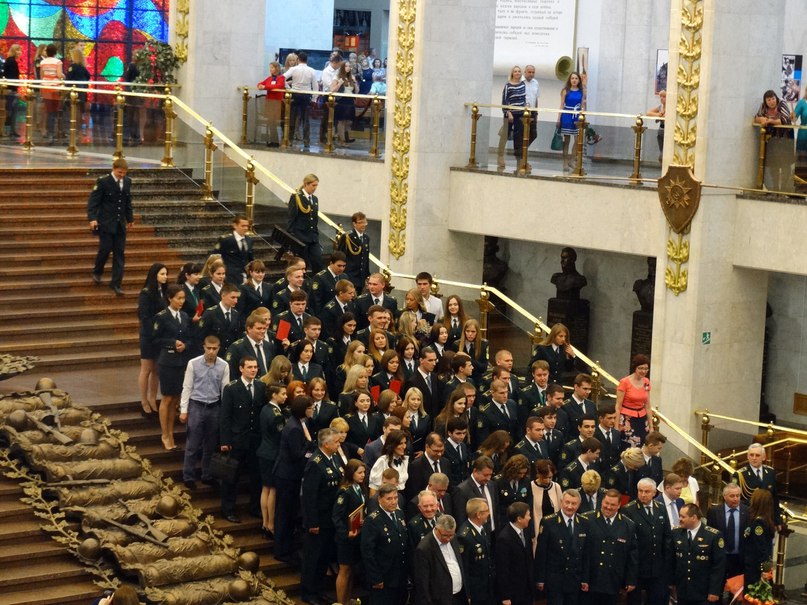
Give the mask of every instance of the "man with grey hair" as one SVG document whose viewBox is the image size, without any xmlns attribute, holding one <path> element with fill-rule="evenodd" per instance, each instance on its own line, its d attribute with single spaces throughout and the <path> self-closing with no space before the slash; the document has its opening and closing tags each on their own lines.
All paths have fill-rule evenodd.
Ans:
<svg viewBox="0 0 807 605">
<path fill-rule="evenodd" d="M 319 449 L 308 461 L 304 471 L 302 485 L 302 507 L 303 526 L 306 531 L 303 546 L 303 562 L 301 572 L 301 600 L 310 605 L 319 605 L 325 597 L 322 582 L 329 563 L 334 559 L 335 531 L 332 513 L 336 501 L 341 474 L 341 469 L 334 456 L 339 447 L 338 434 L 334 429 L 324 428 L 319 431 L 317 437 Z"/>
<path fill-rule="evenodd" d="M 415 605 L 467 605 L 468 601 L 465 589 L 466 581 L 459 545 L 455 538 L 456 520 L 450 515 L 443 515 L 437 519 L 434 529 L 422 539 L 415 550 L 414 565 Z"/>
<path fill-rule="evenodd" d="M 547 605 L 578 605 L 581 590 L 588 591 L 588 553 L 587 542 L 588 520 L 577 514 L 581 499 L 579 491 L 575 489 L 566 489 L 561 498 L 561 511 L 542 517 L 536 549 L 535 581 L 539 590 L 546 590 Z"/>
<path fill-rule="evenodd" d="M 657 489 L 656 481 L 648 477 L 640 479 L 637 483 L 637 498 L 622 507 L 621 512 L 635 523 L 638 549 L 638 579 L 636 589 L 627 594 L 628 605 L 639 605 L 643 602 L 642 593 L 646 593 L 644 601 L 650 604 L 669 602 L 668 585 L 672 582 L 668 572 L 672 567 L 672 546 L 671 541 L 672 531 L 667 513 L 663 505 L 654 499 Z"/>
<path fill-rule="evenodd" d="M 425 489 L 433 493 L 436 498 L 437 511 L 441 514 L 452 511 L 452 501 L 451 496 L 448 492 L 449 478 L 445 473 L 432 473 L 429 478 Z M 417 494 L 407 503 L 406 514 L 407 520 L 411 520 L 414 516 L 418 514 L 418 496 Z"/>
<path fill-rule="evenodd" d="M 742 501 L 747 504 L 756 489 L 763 488 L 771 492 L 774 503 L 774 522 L 777 526 L 777 530 L 781 529 L 782 522 L 777 491 L 775 469 L 764 464 L 766 460 L 766 453 L 764 447 L 758 443 L 752 443 L 747 450 L 748 464 L 742 467 L 735 476 L 736 483 L 740 486 Z"/>
<path fill-rule="evenodd" d="M 397 486 L 389 484 L 382 484 L 377 491 L 379 508 L 368 515 L 360 533 L 362 562 L 364 563 L 366 579 L 370 589 L 370 602 L 374 605 L 402 605 L 406 600 L 407 593 L 406 588 L 409 568 L 407 562 L 409 553 L 406 526 L 399 510 L 397 510 L 398 496 Z"/>
<path fill-rule="evenodd" d="M 742 490 L 738 484 L 733 482 L 727 484 L 723 489 L 723 503 L 711 506 L 707 512 L 707 525 L 719 530 L 724 537 L 726 557 L 726 578 L 733 577 L 744 572 L 744 560 L 742 548 L 743 541 L 742 536 L 749 524 L 748 513 L 748 506 L 741 501 Z"/>
<path fill-rule="evenodd" d="M 470 605 L 491 605 L 495 604 L 494 593 L 494 562 L 491 547 L 491 537 L 485 526 L 491 512 L 486 500 L 479 498 L 471 498 L 466 505 L 467 518 L 457 532 L 462 558 L 468 581 L 466 590 Z"/>
<path fill-rule="evenodd" d="M 410 548 L 414 550 L 420 542 L 424 536 L 428 534 L 435 526 L 436 521 L 441 515 L 438 509 L 436 495 L 431 491 L 427 489 L 420 492 L 416 495 L 418 513 L 408 521 L 407 526 L 409 536 Z"/>
</svg>

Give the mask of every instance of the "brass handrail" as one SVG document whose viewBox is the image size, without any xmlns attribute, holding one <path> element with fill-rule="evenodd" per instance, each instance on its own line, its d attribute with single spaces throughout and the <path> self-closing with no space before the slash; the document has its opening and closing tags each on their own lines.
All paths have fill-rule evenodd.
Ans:
<svg viewBox="0 0 807 605">
<path fill-rule="evenodd" d="M 782 511 L 786 514 L 788 518 L 797 522 L 803 523 L 807 523 L 807 515 L 803 514 L 797 514 L 790 508 L 786 502 L 780 501 L 780 507 Z"/>
<path fill-rule="evenodd" d="M 552 113 L 571 114 L 575 115 L 580 113 L 584 113 L 588 116 L 592 116 L 622 118 L 634 119 L 638 117 L 666 122 L 667 117 L 663 116 L 650 116 L 642 112 L 634 114 L 628 114 L 608 112 L 598 112 L 586 110 L 565 110 L 565 109 L 542 107 L 530 107 L 529 110 L 534 113 Z M 487 104 L 475 102 L 465 102 L 463 107 L 472 107 L 508 110 L 522 111 L 526 110 L 524 106 L 518 106 L 491 104 Z"/>
<path fill-rule="evenodd" d="M 69 84 L 79 86 L 93 85 L 150 88 L 163 90 L 167 88 L 172 89 L 179 89 L 183 87 L 179 84 L 155 83 L 140 83 L 120 81 L 96 80 L 65 80 L 19 79 L 12 79 L 2 78 L 8 84 L 17 84 L 18 86 L 41 85 L 50 85 L 45 87 L 52 88 L 60 84 Z"/>
<path fill-rule="evenodd" d="M 765 423 L 728 416 L 716 414 L 708 410 L 696 410 L 693 412 L 697 415 L 708 415 L 709 417 L 719 419 L 731 421 L 741 424 L 752 425 L 768 430 L 788 432 L 801 435 L 807 438 L 807 431 L 776 425 L 772 423 Z"/>
<path fill-rule="evenodd" d="M 297 90 L 287 88 L 283 89 L 276 89 L 272 92 L 279 92 L 309 95 L 313 97 L 317 97 L 322 96 L 326 97 L 332 95 L 335 97 L 347 97 L 367 99 L 371 100 L 375 98 L 382 100 L 386 100 L 388 96 L 384 95 L 371 94 L 349 93 L 343 93 L 315 90 Z M 265 89 L 258 89 L 254 87 L 240 86 L 236 88 L 238 92 L 248 91 L 265 92 Z"/>
<path fill-rule="evenodd" d="M 702 456 L 704 456 L 714 464 L 718 465 L 721 469 L 731 474 L 735 474 L 735 470 L 722 459 L 711 451 L 707 447 L 703 445 L 672 421 L 656 407 L 652 409 L 656 416 L 667 425 L 682 438 L 701 452 Z"/>
</svg>

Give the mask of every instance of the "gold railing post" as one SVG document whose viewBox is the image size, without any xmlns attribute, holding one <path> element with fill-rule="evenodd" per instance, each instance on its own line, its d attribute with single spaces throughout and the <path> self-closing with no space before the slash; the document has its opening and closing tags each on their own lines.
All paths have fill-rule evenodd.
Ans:
<svg viewBox="0 0 807 605">
<path fill-rule="evenodd" d="M 709 505 L 720 504 L 723 500 L 722 495 L 722 471 L 721 467 L 717 462 L 713 462 L 710 475 L 711 479 L 710 498 Z"/>
<path fill-rule="evenodd" d="M 32 151 L 34 147 L 32 140 L 33 135 L 33 131 L 35 95 L 36 93 L 34 88 L 27 86 L 25 95 L 26 103 L 26 120 L 25 139 L 22 146 L 25 151 Z"/>
<path fill-rule="evenodd" d="M 487 284 L 484 282 L 480 294 L 480 298 L 476 301 L 480 312 L 480 329 L 481 337 L 485 337 L 488 330 L 489 313 L 495 310 L 495 306 L 489 301 L 490 293 L 486 288 Z"/>
<path fill-rule="evenodd" d="M 764 172 L 766 156 L 766 148 L 767 142 L 770 137 L 764 127 L 759 128 L 760 133 L 759 144 L 758 168 L 757 177 L 757 188 L 762 189 L 764 182 Z"/>
<path fill-rule="evenodd" d="M 326 142 L 324 151 L 327 153 L 332 153 L 334 148 L 333 134 L 334 130 L 334 120 L 335 98 L 332 94 L 328 94 L 326 102 L 327 110 L 327 116 L 326 125 L 327 129 L 326 138 Z"/>
<path fill-rule="evenodd" d="M 245 145 L 247 142 L 248 118 L 249 90 L 249 88 L 245 86 L 242 90 L 242 114 L 241 137 L 240 144 Z"/>
<path fill-rule="evenodd" d="M 775 468 L 775 463 L 774 459 L 775 455 L 775 449 L 771 444 L 765 447 L 766 451 L 767 463 L 773 468 Z M 766 436 L 769 443 L 773 442 L 775 439 L 775 431 L 771 422 L 766 429 Z"/>
<path fill-rule="evenodd" d="M 123 132 L 124 114 L 125 96 L 122 94 L 120 86 L 116 87 L 118 92 L 115 99 L 116 109 L 115 142 L 116 147 L 112 157 L 115 159 L 124 158 L 123 149 Z"/>
<path fill-rule="evenodd" d="M 170 96 L 166 95 L 164 102 L 165 128 L 164 155 L 161 161 L 161 167 L 175 167 L 172 155 L 173 153 L 173 129 L 174 119 L 177 115 L 173 110 L 173 103 Z"/>
<path fill-rule="evenodd" d="M 204 140 L 205 148 L 204 173 L 204 181 L 202 201 L 214 201 L 212 184 L 213 176 L 213 154 L 217 147 L 214 142 L 214 135 L 209 123 L 206 128 Z"/>
<path fill-rule="evenodd" d="M 708 409 L 705 409 L 701 417 L 701 444 L 708 449 L 709 433 L 712 428 L 709 415 Z M 705 465 L 708 459 L 705 453 L 701 452 L 701 465 Z"/>
<path fill-rule="evenodd" d="M 377 159 L 380 155 L 379 150 L 379 128 L 381 108 L 381 101 L 376 94 L 372 101 L 372 119 L 371 142 L 371 147 L 369 152 L 370 156 Z"/>
<path fill-rule="evenodd" d="M 478 121 L 480 117 L 478 104 L 474 103 L 471 109 L 471 127 L 470 150 L 469 159 L 466 168 L 478 168 L 478 163 L 476 160 L 476 153 L 477 137 Z"/>
<path fill-rule="evenodd" d="M 292 93 L 287 90 L 284 94 L 284 101 L 283 99 L 284 106 L 283 135 L 281 145 L 281 149 L 284 150 L 288 149 L 290 142 L 290 127 L 291 105 Z"/>
<path fill-rule="evenodd" d="M 778 533 L 778 537 L 776 555 L 776 559 L 773 572 L 773 594 L 774 598 L 780 600 L 784 599 L 784 572 L 786 556 L 787 542 L 789 537 L 793 532 L 786 523 Z"/>
<path fill-rule="evenodd" d="M 245 174 L 246 184 L 246 204 L 245 213 L 250 226 L 250 233 L 254 235 L 253 226 L 254 211 L 255 189 L 255 185 L 259 183 L 259 181 L 255 176 L 255 166 L 252 157 L 247 163 Z"/>
<path fill-rule="evenodd" d="M 66 152 L 70 157 L 74 157 L 79 153 L 76 145 L 77 141 L 77 122 L 78 100 L 78 94 L 74 85 L 69 92 L 70 106 L 69 139 L 69 144 Z"/>
<path fill-rule="evenodd" d="M 792 458 L 792 446 L 788 446 L 786 456 L 786 462 L 784 478 L 783 483 L 783 493 L 789 494 L 790 481 Z"/>
<path fill-rule="evenodd" d="M 580 113 L 578 120 L 578 133 L 576 143 L 576 151 L 577 165 L 574 174 L 577 176 L 584 176 L 585 172 L 583 168 L 583 158 L 585 142 L 585 132 L 588 126 L 584 113 Z"/>
<path fill-rule="evenodd" d="M 595 404 L 599 404 L 601 399 L 605 396 L 607 392 L 603 384 L 601 373 L 599 370 L 600 366 L 599 361 L 597 360 L 591 370 L 592 385 L 591 395 Z"/>
<path fill-rule="evenodd" d="M 521 156 L 519 159 L 518 174 L 525 175 L 530 173 L 530 167 L 528 161 L 529 131 L 530 123 L 530 110 L 526 107 L 521 117 L 522 127 L 522 143 Z"/>
<path fill-rule="evenodd" d="M 632 128 L 635 134 L 633 166 L 633 172 L 629 177 L 637 184 L 641 184 L 641 173 L 640 168 L 643 134 L 648 129 L 644 125 L 643 120 L 641 116 L 636 116 L 635 124 Z"/>
<path fill-rule="evenodd" d="M 0 84 L 0 138 L 4 138 L 5 134 L 6 110 L 6 99 L 8 87 L 4 79 Z M 10 133 L 15 132 L 16 126 L 15 124 L 10 124 Z M 16 103 L 16 96 L 15 101 Z"/>
</svg>

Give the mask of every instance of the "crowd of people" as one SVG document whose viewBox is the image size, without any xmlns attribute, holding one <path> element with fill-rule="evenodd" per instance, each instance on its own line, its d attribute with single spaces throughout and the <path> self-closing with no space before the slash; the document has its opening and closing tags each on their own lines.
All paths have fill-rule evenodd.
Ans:
<svg viewBox="0 0 807 605">
<path fill-rule="evenodd" d="M 679 460 L 665 477 L 660 454 L 667 439 L 651 427 L 649 359 L 637 355 L 632 373 L 620 382 L 617 399 L 596 405 L 590 398 L 592 376 L 574 370 L 570 396 L 559 383 L 575 363 L 567 329 L 559 323 L 534 351 L 527 381 L 515 375 L 513 354 L 506 350 L 491 352 L 476 320 L 467 316 L 459 296 L 435 297 L 430 274 L 421 272 L 401 304 L 387 293 L 383 274 L 370 274 L 356 248 L 368 245 L 359 237 L 348 254 L 335 250 L 323 270 L 306 276 L 307 261 L 294 257 L 280 281 L 265 281 L 266 265 L 253 257 L 247 219 L 235 217 L 232 231 L 221 238 L 204 266 L 186 263 L 171 284 L 166 266 L 154 264 L 140 298 L 144 366 L 140 376 L 144 415 L 159 410 L 164 448 L 174 451 L 173 418 L 188 425 L 182 480 L 191 491 L 201 482 L 218 485 L 210 470 L 213 454 L 225 452 L 239 463 L 235 474 L 221 479 L 221 513 L 230 523 L 240 522 L 236 504 L 239 480 L 247 477 L 250 514 L 260 518 L 265 536 L 274 540 L 275 559 L 301 566 L 302 599 L 308 603 L 334 602 L 324 594 L 327 571 L 335 561 L 336 602 L 348 603 L 360 568 L 374 603 L 403 604 L 410 590 L 416 603 L 531 603 L 541 589 L 551 603 L 614 602 L 622 590 L 632 603 L 666 603 L 670 585 L 677 588 L 679 600 L 704 602 L 722 594 L 727 573 L 746 573 L 746 583 L 758 578 L 761 563 L 771 556 L 771 538 L 779 521 L 774 476 L 759 445 L 749 448 L 749 464 L 724 491 L 726 506 L 709 508 L 706 523 L 698 503 L 698 485 L 690 459 Z M 315 207 L 314 195 L 297 200 L 306 183 L 290 201 L 290 216 Z M 366 217 L 357 212 L 352 235 L 363 234 Z M 157 377 L 163 398 L 155 405 Z"/>
</svg>

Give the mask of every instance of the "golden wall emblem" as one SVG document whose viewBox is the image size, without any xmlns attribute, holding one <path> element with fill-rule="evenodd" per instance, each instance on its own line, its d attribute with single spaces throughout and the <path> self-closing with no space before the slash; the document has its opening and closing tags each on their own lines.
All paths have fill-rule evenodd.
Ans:
<svg viewBox="0 0 807 605">
<path fill-rule="evenodd" d="M 698 209 L 701 193 L 701 182 L 696 179 L 689 166 L 670 166 L 666 174 L 658 180 L 658 194 L 662 209 L 672 230 L 676 233 L 680 234 L 687 230 Z"/>
</svg>

